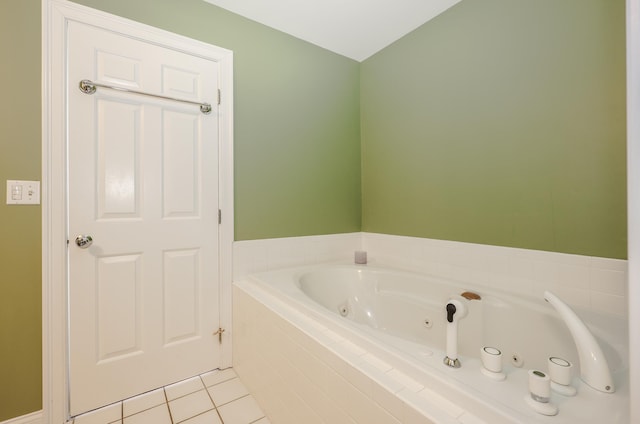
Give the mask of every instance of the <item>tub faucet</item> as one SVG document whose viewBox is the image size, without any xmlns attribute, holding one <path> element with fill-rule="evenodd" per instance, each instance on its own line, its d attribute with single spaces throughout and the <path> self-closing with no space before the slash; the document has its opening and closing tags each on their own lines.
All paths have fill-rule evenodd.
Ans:
<svg viewBox="0 0 640 424">
<path fill-rule="evenodd" d="M 461 366 L 457 353 L 458 337 L 458 321 L 466 316 L 469 311 L 464 303 L 466 301 L 461 297 L 456 297 L 449 300 L 445 308 L 447 316 L 446 339 L 446 355 L 444 359 L 444 364 L 450 367 L 457 368 Z"/>
<path fill-rule="evenodd" d="M 581 378 L 586 384 L 599 391 L 606 393 L 613 393 L 615 390 L 614 384 L 606 358 L 603 353 L 600 346 L 593 335 L 585 324 L 570 307 L 551 292 L 545 290 L 544 295 L 544 299 L 553 306 L 560 315 L 569 329 L 573 337 L 579 356 Z"/>
</svg>

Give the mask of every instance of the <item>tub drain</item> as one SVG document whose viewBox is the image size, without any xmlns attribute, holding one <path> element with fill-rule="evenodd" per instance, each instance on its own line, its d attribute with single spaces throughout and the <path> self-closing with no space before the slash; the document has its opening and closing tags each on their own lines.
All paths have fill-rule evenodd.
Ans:
<svg viewBox="0 0 640 424">
<path fill-rule="evenodd" d="M 349 308 L 347 303 L 345 303 L 338 306 L 338 310 L 339 314 L 343 317 L 347 317 L 349 313 Z"/>
</svg>

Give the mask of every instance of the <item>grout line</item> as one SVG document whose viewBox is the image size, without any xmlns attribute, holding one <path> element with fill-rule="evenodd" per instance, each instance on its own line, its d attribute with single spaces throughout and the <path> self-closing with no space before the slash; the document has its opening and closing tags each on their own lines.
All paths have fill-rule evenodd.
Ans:
<svg viewBox="0 0 640 424">
<path fill-rule="evenodd" d="M 183 420 L 175 424 L 180 424 L 193 419 L 194 418 L 205 414 L 210 412 L 214 410 L 217 412 L 216 408 L 212 408 L 202 412 L 190 417 Z"/>
<path fill-rule="evenodd" d="M 221 424 L 225 424 L 219 410 L 219 407 L 227 405 L 244 398 L 252 396 L 250 392 L 244 395 L 223 404 L 217 405 L 208 389 L 219 384 L 230 381 L 234 379 L 241 381 L 237 375 L 228 379 L 219 382 L 211 386 L 206 386 L 201 374 L 199 377 L 207 395 L 213 404 L 213 408 L 207 410 L 187 419 L 188 420 L 206 413 L 210 412 L 211 410 L 215 410 L 221 423 Z M 172 414 L 168 397 L 166 390 L 166 386 L 162 387 L 162 391 L 164 398 L 164 403 L 168 411 L 171 424 L 179 424 L 175 420 Z M 120 401 L 120 416 L 119 423 L 123 424 L 125 417 L 124 414 L 124 401 Z M 130 415 L 126 418 L 145 412 L 162 405 L 163 404 L 152 406 L 143 410 Z M 261 411 L 263 415 L 250 423 L 249 424 L 255 423 L 267 417 L 264 413 L 264 411 Z M 188 396 L 199 391 L 199 390 L 186 394 L 177 398 L 178 399 Z M 74 424 L 76 417 L 72 417 L 66 424 Z M 117 420 L 110 424 L 118 422 Z"/>
<path fill-rule="evenodd" d="M 210 393 L 207 386 L 202 378 L 202 376 L 199 376 L 201 381 L 205 387 L 205 391 L 210 399 L 219 418 L 222 424 L 224 424 L 224 422 L 220 413 L 217 405 Z"/>
<path fill-rule="evenodd" d="M 166 400 L 166 396 L 165 398 L 165 402 L 159 403 L 161 404 L 154 405 L 142 410 L 136 412 L 126 416 L 124 416 L 124 414 L 122 419 L 124 420 L 124 418 L 128 418 L 147 412 L 151 410 L 162 406 L 163 405 L 167 405 L 168 407 L 168 403 Z"/>
<path fill-rule="evenodd" d="M 246 397 L 249 396 L 251 396 L 251 393 L 247 393 L 247 394 L 241 396 L 237 398 L 231 400 L 223 404 L 221 404 L 218 406 L 216 407 L 221 407 L 229 404 Z"/>
<path fill-rule="evenodd" d="M 176 424 L 174 420 L 172 415 L 170 406 L 169 405 L 169 401 L 167 396 L 165 387 L 163 387 L 163 392 L 165 399 L 165 404 L 168 410 L 169 416 L 172 424 Z"/>
<path fill-rule="evenodd" d="M 173 399 L 170 400 L 173 401 L 189 396 L 204 390 L 206 391 L 208 389 L 205 387 L 199 389 L 185 394 L 177 397 Z M 171 401 L 167 400 L 167 403 Z"/>
<path fill-rule="evenodd" d="M 210 387 L 212 387 L 223 383 L 238 377 L 236 373 L 236 375 L 223 380 L 221 380 L 209 386 L 208 387 L 202 378 L 202 376 L 200 376 L 203 384 L 207 389 Z M 218 368 L 212 371 L 216 371 L 219 373 L 221 372 L 233 368 L 228 368 L 222 369 Z M 234 373 L 235 375 L 235 370 Z"/>
</svg>

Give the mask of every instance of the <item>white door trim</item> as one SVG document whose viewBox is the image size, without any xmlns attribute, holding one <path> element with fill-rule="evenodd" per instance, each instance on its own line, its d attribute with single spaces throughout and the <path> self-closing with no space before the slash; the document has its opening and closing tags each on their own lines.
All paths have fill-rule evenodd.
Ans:
<svg viewBox="0 0 640 424">
<path fill-rule="evenodd" d="M 640 46 L 640 0 L 626 0 L 627 37 L 627 144 L 628 222 L 628 276 L 630 371 L 630 399 L 637 399 L 640 393 L 640 224 L 640 151 L 640 60 L 637 53 Z M 640 422 L 640 404 L 631 401 L 630 410 L 630 422 Z"/>
<path fill-rule="evenodd" d="M 66 26 L 69 21 L 79 21 L 205 58 L 219 63 L 222 98 L 219 110 L 219 204 L 224 216 L 219 228 L 220 274 L 220 321 L 227 339 L 222 348 L 222 367 L 231 366 L 231 318 L 232 246 L 234 237 L 233 186 L 233 55 L 231 51 L 63 0 L 42 0 L 42 230 L 42 254 L 43 410 L 45 423 L 58 424 L 64 423 L 68 417 L 69 403 L 67 376 L 67 250 L 66 109 Z"/>
</svg>

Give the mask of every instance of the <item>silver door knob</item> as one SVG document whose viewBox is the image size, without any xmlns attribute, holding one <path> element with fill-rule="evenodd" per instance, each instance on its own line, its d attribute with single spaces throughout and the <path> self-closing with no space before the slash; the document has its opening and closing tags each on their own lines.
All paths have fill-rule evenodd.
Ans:
<svg viewBox="0 0 640 424">
<path fill-rule="evenodd" d="M 83 249 L 90 247 L 93 241 L 91 236 L 87 235 L 79 235 L 75 238 L 75 242 L 77 246 Z"/>
</svg>

